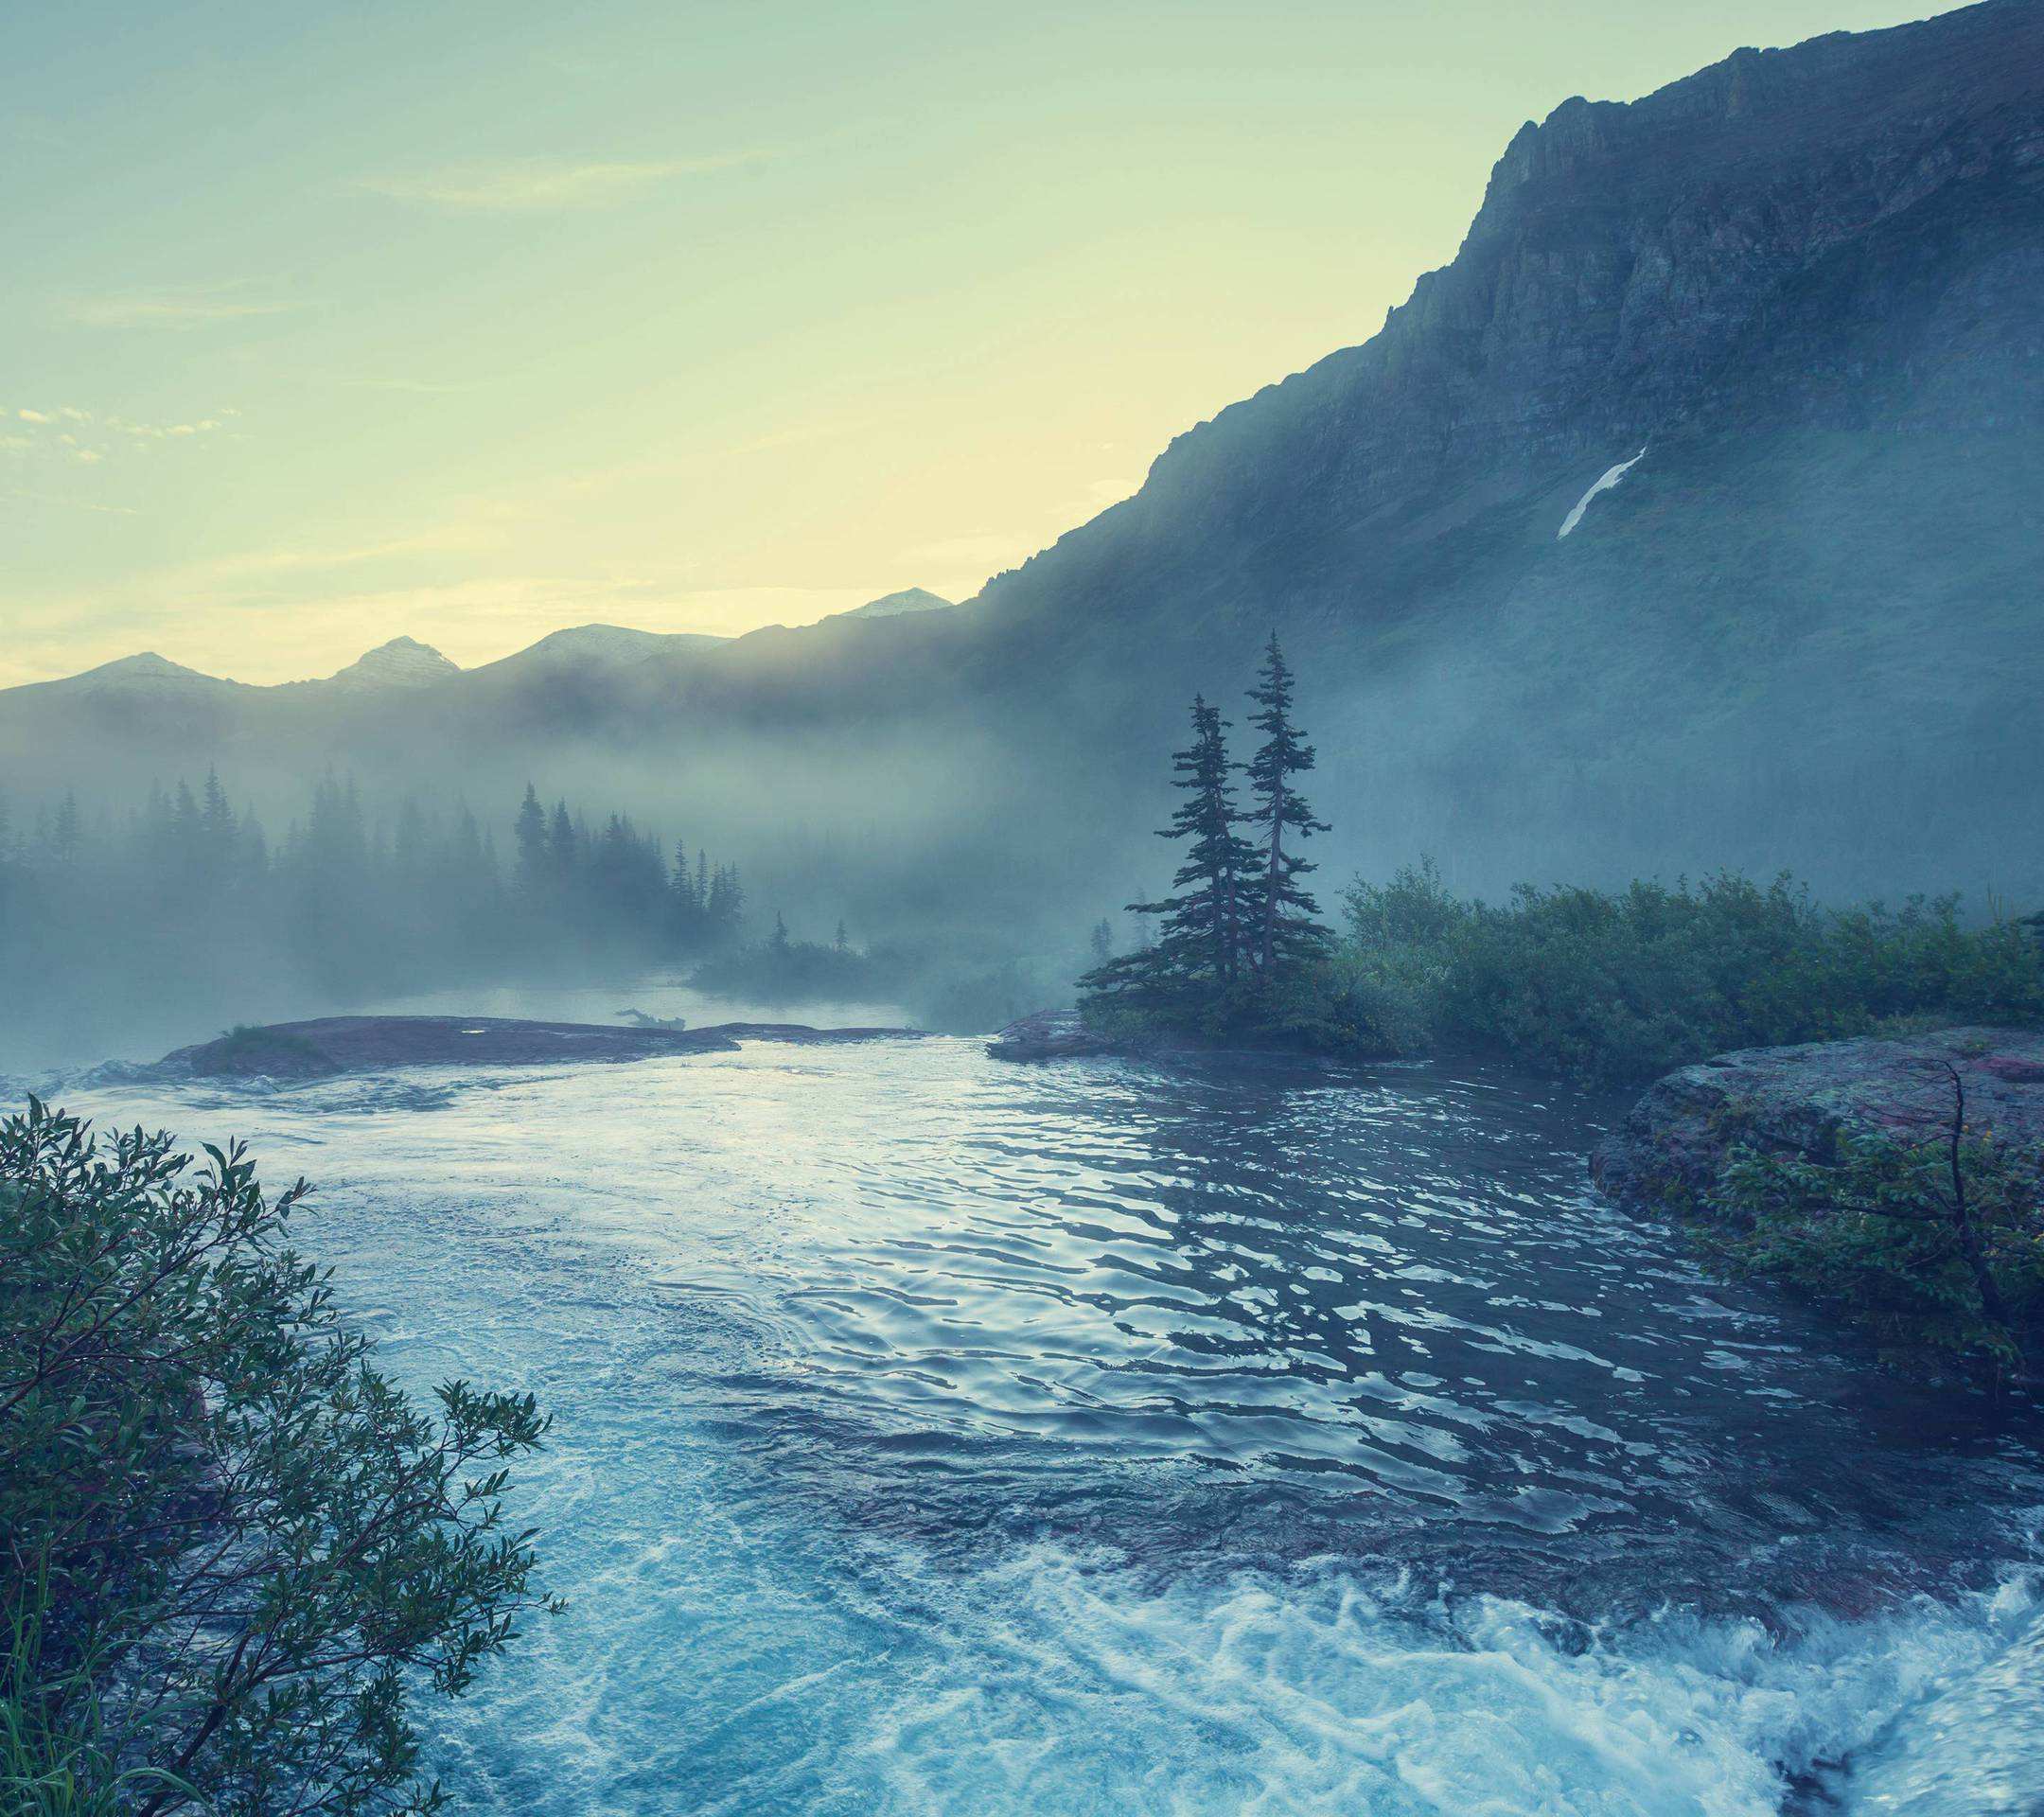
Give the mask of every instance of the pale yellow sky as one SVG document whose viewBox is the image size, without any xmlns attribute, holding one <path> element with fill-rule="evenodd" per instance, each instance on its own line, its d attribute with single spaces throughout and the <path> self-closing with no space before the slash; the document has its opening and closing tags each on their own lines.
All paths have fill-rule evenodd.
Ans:
<svg viewBox="0 0 2044 1817">
<path fill-rule="evenodd" d="M 400 633 L 473 665 L 577 622 L 722 632 L 810 620 L 907 585 L 960 597 L 1131 490 L 1171 434 L 1377 326 L 1419 272 L 1452 257 L 1492 163 L 1517 126 L 1577 92 L 1628 98 L 1748 44 L 1898 22 L 1916 9 L 1859 0 L 1736 0 L 1708 11 L 1612 1 L 1411 4 L 980 6 L 372 5 L 320 10 L 228 0 L 186 9 L 82 4 L 11 22 L 0 132 L 11 154 L 0 383 L 0 686 L 63 674 L 142 648 L 249 681 L 325 674 Z"/>
</svg>

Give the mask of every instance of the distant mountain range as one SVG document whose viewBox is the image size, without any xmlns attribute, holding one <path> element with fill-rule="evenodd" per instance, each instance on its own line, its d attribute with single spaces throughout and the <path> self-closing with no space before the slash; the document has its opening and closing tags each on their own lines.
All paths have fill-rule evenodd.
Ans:
<svg viewBox="0 0 2044 1817">
<path fill-rule="evenodd" d="M 32 790 L 72 776 L 204 767 L 254 779 L 339 763 L 396 787 L 424 778 L 504 791 L 524 775 L 626 779 L 646 810 L 763 846 L 767 870 L 884 910 L 957 900 L 970 912 L 1100 913 L 1154 880 L 1164 765 L 1193 687 L 1232 701 L 1274 626 L 1299 666 L 1332 871 L 1435 853 L 1460 883 L 1791 866 L 1832 891 L 1992 887 L 2026 902 L 2044 891 L 2044 5 L 1991 0 L 1922 24 L 1734 56 L 1630 105 L 1573 99 L 1511 137 L 1455 260 L 1426 276 L 1375 333 L 1173 440 L 1138 491 L 950 610 L 903 609 L 901 594 L 801 630 L 772 629 L 720 643 L 583 626 L 486 668 L 450 676 L 423 646 L 389 646 L 328 681 L 215 697 L 155 658 L 0 695 L 0 763 Z M 110 677 L 148 662 L 159 703 L 112 706 Z"/>
<path fill-rule="evenodd" d="M 513 654 L 466 672 L 435 648 L 409 636 L 397 636 L 328 677 L 269 686 L 365 693 L 430 687 L 467 674 L 480 677 L 541 677 L 576 671 L 622 669 L 665 653 L 704 651 L 731 642 L 728 637 L 698 633 L 657 633 L 592 623 L 557 631 Z M 118 659 L 75 676 L 0 692 L 0 702 L 43 688 L 62 695 L 255 689 L 263 685 L 240 683 L 183 666 L 152 651 Z M 883 618 L 943 609 L 954 603 L 925 590 L 913 587 L 883 596 L 835 616 L 845 618 Z"/>
</svg>

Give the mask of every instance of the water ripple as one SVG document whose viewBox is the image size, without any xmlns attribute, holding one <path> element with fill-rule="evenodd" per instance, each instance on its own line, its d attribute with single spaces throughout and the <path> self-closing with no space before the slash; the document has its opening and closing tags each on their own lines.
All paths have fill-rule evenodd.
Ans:
<svg viewBox="0 0 2044 1817">
<path fill-rule="evenodd" d="M 1588 1811 L 1733 1815 L 1775 1809 L 1937 1683 L 1995 1658 L 2029 1618 L 2030 1510 L 2044 1499 L 2034 1436 L 1974 1401 L 1884 1380 L 1796 1306 L 1705 1279 L 1665 1234 L 1621 1216 L 1585 1191 L 1582 1156 L 1605 1104 L 1499 1076 L 1405 1067 L 1336 1074 L 1287 1065 L 999 1067 L 964 1042 L 935 1041 L 483 1075 L 424 1070 L 262 1093 L 108 1086 L 106 1108 L 206 1137 L 245 1133 L 273 1172 L 308 1172 L 321 1187 L 305 1234 L 408 1382 L 459 1373 L 532 1387 L 560 1420 L 525 1494 L 571 1613 L 535 1635 L 441 1745 L 481 1807 L 510 1811 Z"/>
</svg>

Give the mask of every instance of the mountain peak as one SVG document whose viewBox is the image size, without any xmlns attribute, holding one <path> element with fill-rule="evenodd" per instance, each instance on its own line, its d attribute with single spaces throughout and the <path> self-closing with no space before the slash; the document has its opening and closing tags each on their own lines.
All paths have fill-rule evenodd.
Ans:
<svg viewBox="0 0 2044 1817">
<path fill-rule="evenodd" d="M 99 665 L 85 674 L 105 679 L 123 678 L 146 679 L 150 678 L 201 677 L 201 673 L 165 658 L 159 653 L 151 650 L 141 652 Z"/>
<path fill-rule="evenodd" d="M 459 666 L 435 649 L 409 636 L 398 636 L 373 649 L 326 679 L 331 683 L 350 688 L 405 688 L 430 685 L 460 674 Z"/>
<path fill-rule="evenodd" d="M 46 685 L 99 691 L 110 689 L 137 689 L 150 691 L 232 688 L 235 684 L 172 662 L 154 651 L 145 651 L 106 662 L 75 676 Z"/>
<path fill-rule="evenodd" d="M 950 608 L 953 602 L 920 587 L 911 587 L 883 596 L 834 616 L 856 618 L 877 618 L 900 616 Z"/>
</svg>

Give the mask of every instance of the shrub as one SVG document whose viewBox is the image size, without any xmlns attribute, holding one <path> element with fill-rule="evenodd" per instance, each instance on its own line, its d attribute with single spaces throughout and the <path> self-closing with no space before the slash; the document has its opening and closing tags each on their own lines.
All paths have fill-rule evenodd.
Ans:
<svg viewBox="0 0 2044 1817">
<path fill-rule="evenodd" d="M 2000 1368 L 2044 1354 L 2044 1206 L 2035 1156 L 2014 1154 L 1966 1121 L 1962 1085 L 1948 1129 L 1923 1142 L 1843 1130 L 1829 1154 L 1781 1155 L 1745 1146 L 1736 1149 L 1718 1196 L 1740 1220 L 1739 1231 L 1721 1248 L 1736 1266 L 1841 1306 L 1892 1355 L 1937 1351 L 1968 1365 Z"/>
<path fill-rule="evenodd" d="M 222 1813 L 434 1808 L 442 1794 L 422 1779 L 409 1701 L 422 1687 L 455 1696 L 537 1604 L 531 1535 L 505 1527 L 501 1502 L 508 1462 L 538 1443 L 546 1424 L 530 1398 L 445 1385 L 435 1415 L 417 1410 L 372 1367 L 369 1343 L 337 1314 L 328 1281 L 284 1242 L 305 1183 L 267 1199 L 242 1148 L 208 1149 L 203 1173 L 162 1134 L 124 1133 L 106 1140 L 31 1098 L 27 1114 L 0 1120 L 0 1765 L 8 1810 L 158 1812 L 196 1807 Z"/>
<path fill-rule="evenodd" d="M 1833 1038 L 1929 1021 L 2034 1020 L 2044 1014 L 2044 971 L 2038 944 L 2018 923 L 1963 926 L 1955 898 L 1835 910 L 1820 907 L 1786 877 L 1764 887 L 1733 873 L 1672 887 L 1636 882 L 1623 892 L 1521 887 L 1504 906 L 1461 903 L 1448 895 L 1429 864 L 1377 886 L 1359 880 L 1347 894 L 1348 941 L 1320 985 L 1330 1001 L 1348 999 L 1382 1051 L 1413 1051 L 1423 1046 L 1498 1054 L 1537 1068 L 1614 1083 L 1639 1082 L 1731 1048 Z"/>
</svg>

